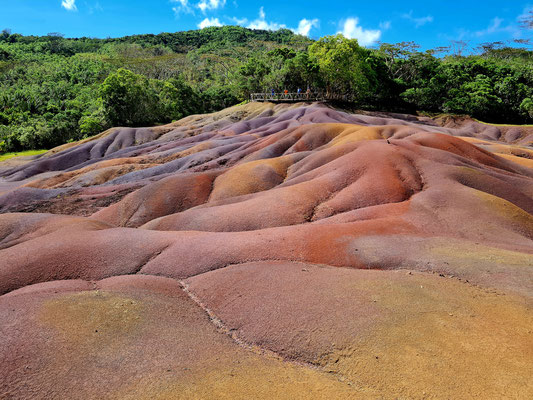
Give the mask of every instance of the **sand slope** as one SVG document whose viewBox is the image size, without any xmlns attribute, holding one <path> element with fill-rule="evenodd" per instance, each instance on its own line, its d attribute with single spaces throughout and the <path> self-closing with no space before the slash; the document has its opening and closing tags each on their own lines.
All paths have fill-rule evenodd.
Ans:
<svg viewBox="0 0 533 400">
<path fill-rule="evenodd" d="M 33 160 L 2 166 L 0 203 L 0 307 L 3 322 L 0 338 L 0 397 L 13 398 L 339 398 L 533 398 L 533 362 L 533 150 L 528 145 L 528 130 L 410 116 L 351 114 L 319 104 L 280 105 L 251 103 L 208 115 L 191 116 L 170 125 L 153 128 L 114 128 L 90 139 L 53 150 Z"/>
</svg>

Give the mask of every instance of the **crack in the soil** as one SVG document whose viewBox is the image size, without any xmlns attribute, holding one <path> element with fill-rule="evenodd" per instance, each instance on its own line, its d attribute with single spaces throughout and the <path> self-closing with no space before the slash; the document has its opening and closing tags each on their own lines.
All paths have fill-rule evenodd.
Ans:
<svg viewBox="0 0 533 400">
<path fill-rule="evenodd" d="M 321 366 L 313 363 L 290 359 L 276 352 L 248 342 L 239 337 L 237 330 L 228 328 L 221 319 L 217 317 L 215 313 L 210 309 L 189 289 L 189 285 L 183 280 L 178 280 L 179 283 L 182 289 L 192 301 L 200 307 L 207 315 L 210 321 L 215 327 L 218 332 L 227 335 L 235 344 L 244 349 L 260 356 L 272 358 L 292 365 L 311 369 L 324 374 L 332 375 L 340 382 L 354 388 L 359 388 L 356 384 L 337 372 L 326 370 Z"/>
</svg>

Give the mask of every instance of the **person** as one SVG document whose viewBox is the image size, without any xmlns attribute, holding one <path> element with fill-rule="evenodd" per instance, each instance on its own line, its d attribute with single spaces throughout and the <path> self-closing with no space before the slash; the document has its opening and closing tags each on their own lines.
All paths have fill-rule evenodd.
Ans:
<svg viewBox="0 0 533 400">
<path fill-rule="evenodd" d="M 274 96 L 275 94 L 275 92 L 273 88 L 271 90 L 271 95 Z"/>
<path fill-rule="evenodd" d="M 311 94 L 311 91 L 309 87 L 308 87 L 306 92 L 306 96 L 308 100 L 309 99 Z"/>
<path fill-rule="evenodd" d="M 300 95 L 301 93 L 301 88 L 298 88 L 297 90 L 297 94 Z"/>
</svg>

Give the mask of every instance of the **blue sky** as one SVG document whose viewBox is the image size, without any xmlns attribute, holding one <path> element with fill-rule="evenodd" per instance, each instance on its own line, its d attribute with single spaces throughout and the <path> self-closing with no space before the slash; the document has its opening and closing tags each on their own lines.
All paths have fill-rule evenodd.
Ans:
<svg viewBox="0 0 533 400">
<path fill-rule="evenodd" d="M 213 25 L 235 25 L 263 29 L 275 29 L 285 27 L 314 38 L 341 32 L 348 37 L 357 38 L 362 45 L 370 46 L 379 41 L 393 43 L 403 41 L 414 41 L 422 45 L 423 49 L 447 45 L 453 40 L 467 40 L 472 48 L 479 43 L 490 41 L 503 41 L 531 37 L 532 31 L 519 30 L 517 19 L 533 8 L 533 1 L 510 0 L 506 2 L 501 0 L 425 1 L 373 1 L 273 0 L 268 1 L 237 0 L 0 0 L 0 29 L 8 28 L 17 33 L 25 34 L 44 35 L 50 32 L 62 32 L 68 37 L 114 37 L 144 33 L 172 32 Z"/>
</svg>

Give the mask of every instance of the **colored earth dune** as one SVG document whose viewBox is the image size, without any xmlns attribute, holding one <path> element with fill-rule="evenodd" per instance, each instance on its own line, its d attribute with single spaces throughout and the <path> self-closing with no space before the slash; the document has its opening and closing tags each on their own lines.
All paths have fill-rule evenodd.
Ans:
<svg viewBox="0 0 533 400">
<path fill-rule="evenodd" d="M 533 399 L 533 127 L 491 126 L 464 118 L 434 118 L 374 113 L 354 114 L 320 104 L 282 105 L 251 103 L 208 115 L 191 116 L 169 125 L 152 128 L 115 128 L 79 143 L 71 143 L 33 157 L 13 159 L 0 163 L 0 399 Z"/>
</svg>

